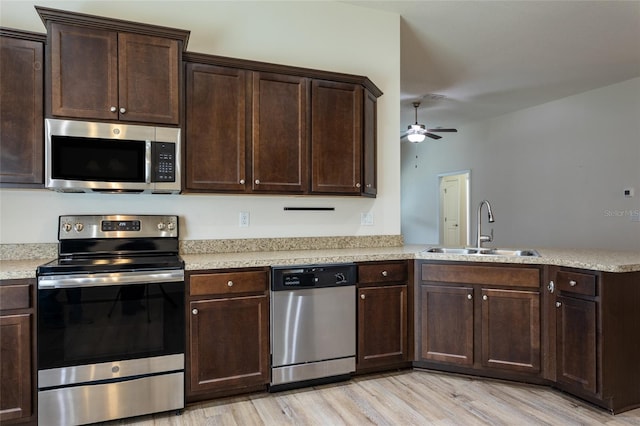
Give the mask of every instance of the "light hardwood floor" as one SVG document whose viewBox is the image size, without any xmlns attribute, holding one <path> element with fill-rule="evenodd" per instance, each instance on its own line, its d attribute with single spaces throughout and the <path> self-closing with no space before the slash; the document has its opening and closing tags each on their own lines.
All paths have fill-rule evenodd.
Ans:
<svg viewBox="0 0 640 426">
<path fill-rule="evenodd" d="M 262 393 L 216 400 L 188 406 L 180 416 L 168 413 L 103 423 L 108 426 L 125 425 L 145 426 L 274 425 L 549 425 L 640 425 L 640 408 L 613 416 L 603 410 L 547 387 L 468 377 L 444 373 L 408 371 L 357 377 L 350 381 L 271 394 Z"/>
</svg>

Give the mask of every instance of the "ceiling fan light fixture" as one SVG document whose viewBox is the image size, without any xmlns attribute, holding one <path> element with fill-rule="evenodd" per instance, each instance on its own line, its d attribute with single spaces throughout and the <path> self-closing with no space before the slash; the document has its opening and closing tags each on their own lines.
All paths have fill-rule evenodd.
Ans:
<svg viewBox="0 0 640 426">
<path fill-rule="evenodd" d="M 411 133 L 407 135 L 409 142 L 415 143 L 419 143 L 425 140 L 425 135 L 420 133 Z"/>
</svg>

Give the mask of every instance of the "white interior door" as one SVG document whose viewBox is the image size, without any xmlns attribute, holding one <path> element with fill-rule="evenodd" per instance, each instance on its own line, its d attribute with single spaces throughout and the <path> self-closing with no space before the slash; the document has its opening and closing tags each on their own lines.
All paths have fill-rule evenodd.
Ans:
<svg viewBox="0 0 640 426">
<path fill-rule="evenodd" d="M 462 237 L 461 216 L 461 210 L 460 201 L 461 197 L 460 190 L 460 180 L 458 175 L 445 176 L 441 179 L 440 186 L 440 192 L 441 206 L 442 210 L 440 228 L 442 231 L 442 243 L 447 246 L 457 246 L 465 244 Z"/>
</svg>

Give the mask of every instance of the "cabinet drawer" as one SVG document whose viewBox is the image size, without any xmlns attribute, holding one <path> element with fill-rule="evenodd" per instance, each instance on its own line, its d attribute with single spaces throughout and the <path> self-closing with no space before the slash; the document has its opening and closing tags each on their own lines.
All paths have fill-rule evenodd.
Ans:
<svg viewBox="0 0 640 426">
<path fill-rule="evenodd" d="M 556 284 L 558 289 L 562 291 L 567 292 L 590 296 L 596 296 L 596 275 L 575 272 L 561 271 L 557 275 L 557 280 Z"/>
<path fill-rule="evenodd" d="M 401 282 L 405 282 L 407 279 L 407 270 L 408 268 L 406 262 L 400 263 L 388 263 L 374 264 L 358 265 L 358 282 L 362 283 Z"/>
<path fill-rule="evenodd" d="M 266 271 L 253 271 L 249 272 L 235 272 L 223 273 L 195 274 L 190 276 L 190 296 L 211 295 L 222 295 L 243 293 L 262 292 L 266 291 L 268 287 L 268 276 Z"/>
<path fill-rule="evenodd" d="M 30 284 L 16 284 L 14 285 L 0 285 L 0 310 L 27 309 L 30 307 Z"/>
</svg>

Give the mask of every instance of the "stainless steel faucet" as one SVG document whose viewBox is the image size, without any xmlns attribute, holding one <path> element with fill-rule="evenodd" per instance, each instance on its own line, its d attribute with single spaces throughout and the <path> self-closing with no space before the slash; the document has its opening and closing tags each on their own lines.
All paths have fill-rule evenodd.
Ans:
<svg viewBox="0 0 640 426">
<path fill-rule="evenodd" d="M 495 222 L 491 207 L 491 206 L 488 200 L 483 200 L 479 205 L 477 211 L 477 229 L 476 249 L 482 249 L 482 242 L 489 242 L 493 241 L 493 227 L 491 230 L 491 235 L 483 235 L 481 231 L 481 214 L 482 208 L 486 203 L 488 214 L 488 222 L 491 223 Z"/>
</svg>

